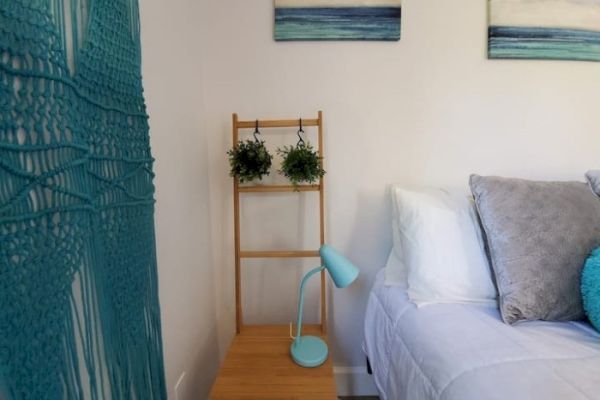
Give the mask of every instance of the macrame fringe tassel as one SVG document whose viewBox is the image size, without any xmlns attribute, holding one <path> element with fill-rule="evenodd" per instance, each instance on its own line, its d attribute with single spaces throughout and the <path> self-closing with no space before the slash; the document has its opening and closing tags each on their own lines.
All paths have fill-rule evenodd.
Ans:
<svg viewBox="0 0 600 400">
<path fill-rule="evenodd" d="M 147 119 L 141 85 L 140 30 L 137 0 L 0 0 L 0 400 L 166 400 L 155 245 L 152 158 L 150 151 Z"/>
</svg>

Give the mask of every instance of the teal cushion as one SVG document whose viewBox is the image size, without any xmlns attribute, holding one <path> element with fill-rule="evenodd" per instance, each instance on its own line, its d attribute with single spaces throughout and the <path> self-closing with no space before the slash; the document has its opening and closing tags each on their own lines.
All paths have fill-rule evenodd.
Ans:
<svg viewBox="0 0 600 400">
<path fill-rule="evenodd" d="M 596 248 L 587 260 L 582 273 L 582 279 L 581 286 L 584 310 L 590 321 L 595 328 L 600 332 L 600 248 Z"/>
</svg>

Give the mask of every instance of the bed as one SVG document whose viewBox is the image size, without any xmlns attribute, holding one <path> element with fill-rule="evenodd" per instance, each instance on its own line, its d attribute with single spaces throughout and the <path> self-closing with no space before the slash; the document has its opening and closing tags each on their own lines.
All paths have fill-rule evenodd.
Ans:
<svg viewBox="0 0 600 400">
<path fill-rule="evenodd" d="M 495 399 L 526 400 L 582 400 L 600 399 L 600 334 L 585 322 L 523 322 L 510 326 L 503 323 L 497 308 L 480 305 L 454 304 L 440 304 L 417 307 L 409 301 L 403 286 L 385 286 L 383 269 L 377 276 L 369 298 L 365 320 L 365 333 L 364 350 L 370 362 L 375 382 L 382 400 L 490 400 Z"/>
</svg>

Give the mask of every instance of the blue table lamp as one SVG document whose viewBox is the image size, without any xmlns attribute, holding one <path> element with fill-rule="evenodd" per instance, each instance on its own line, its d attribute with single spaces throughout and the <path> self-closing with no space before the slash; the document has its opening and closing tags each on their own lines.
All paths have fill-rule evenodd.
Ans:
<svg viewBox="0 0 600 400">
<path fill-rule="evenodd" d="M 297 334 L 291 346 L 290 351 L 292 357 L 295 362 L 301 366 L 306 367 L 316 367 L 322 364 L 326 361 L 328 354 L 328 349 L 326 344 L 321 338 L 314 336 L 301 336 L 301 331 L 304 296 L 304 286 L 311 276 L 326 269 L 331 277 L 337 288 L 344 288 L 348 286 L 357 278 L 359 271 L 350 261 L 332 248 L 326 245 L 322 245 L 319 251 L 323 265 L 316 268 L 308 272 L 303 278 L 300 285 L 299 296 L 297 328 Z"/>
</svg>

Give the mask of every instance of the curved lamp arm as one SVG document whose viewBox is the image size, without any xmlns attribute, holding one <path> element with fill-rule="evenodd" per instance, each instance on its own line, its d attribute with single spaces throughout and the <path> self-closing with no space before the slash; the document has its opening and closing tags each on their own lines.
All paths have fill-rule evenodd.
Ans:
<svg viewBox="0 0 600 400">
<path fill-rule="evenodd" d="M 294 340 L 294 345 L 298 342 L 301 336 L 302 320 L 303 309 L 304 297 L 304 287 L 309 278 L 315 274 L 324 270 L 325 268 L 324 266 L 320 266 L 308 272 L 302 279 L 299 291 L 298 315 L 297 318 L 297 329 L 296 336 Z"/>
</svg>

